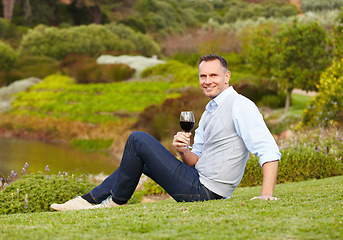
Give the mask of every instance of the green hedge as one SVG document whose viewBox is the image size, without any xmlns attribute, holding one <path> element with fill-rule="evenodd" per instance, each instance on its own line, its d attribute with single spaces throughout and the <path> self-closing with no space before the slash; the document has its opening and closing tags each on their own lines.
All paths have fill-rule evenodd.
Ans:
<svg viewBox="0 0 343 240">
<path fill-rule="evenodd" d="M 24 213 L 31 212 L 35 212 L 52 211 L 49 206 L 53 203 L 63 203 L 79 195 L 82 195 L 90 191 L 95 185 L 90 183 L 82 178 L 83 177 L 78 178 L 74 176 L 67 176 L 65 173 L 60 176 L 56 175 L 51 175 L 49 176 L 42 173 L 33 174 L 25 175 L 20 179 L 5 187 L 0 193 L 0 214 Z"/>
<path fill-rule="evenodd" d="M 23 38 L 20 45 L 20 53 L 26 55 L 42 55 L 52 57 L 58 59 L 62 59 L 70 54 L 87 54 L 91 56 L 97 56 L 104 52 L 129 53 L 136 51 L 143 55 L 148 56 L 155 54 L 159 54 L 160 49 L 156 43 L 149 37 L 140 33 L 136 33 L 127 29 L 124 26 L 118 27 L 112 24 L 106 25 L 100 25 L 90 24 L 92 25 L 87 25 L 65 28 L 48 27 L 43 25 L 39 25 L 33 29 L 30 30 Z M 118 35 L 121 31 L 126 32 L 125 37 L 122 33 Z M 116 29 L 120 27 L 120 31 Z"/>
<path fill-rule="evenodd" d="M 0 71 L 5 71 L 11 69 L 11 68 L 17 57 L 17 55 L 14 49 L 9 45 L 1 41 L 0 42 Z"/>
<path fill-rule="evenodd" d="M 50 57 L 42 56 L 23 56 L 18 58 L 13 64 L 12 69 L 8 71 L 0 72 L 0 83 L 7 85 L 17 80 L 19 80 L 32 77 L 43 78 L 49 75 L 54 74 L 58 72 L 60 63 L 55 59 Z"/>
</svg>

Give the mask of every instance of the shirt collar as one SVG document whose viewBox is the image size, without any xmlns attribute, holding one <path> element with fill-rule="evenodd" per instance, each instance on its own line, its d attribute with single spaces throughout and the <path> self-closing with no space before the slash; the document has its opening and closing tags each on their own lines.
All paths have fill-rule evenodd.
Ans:
<svg viewBox="0 0 343 240">
<path fill-rule="evenodd" d="M 212 114 L 217 108 L 231 92 L 235 91 L 231 85 L 230 87 L 226 89 L 217 96 L 206 105 L 206 111 L 207 111 Z"/>
</svg>

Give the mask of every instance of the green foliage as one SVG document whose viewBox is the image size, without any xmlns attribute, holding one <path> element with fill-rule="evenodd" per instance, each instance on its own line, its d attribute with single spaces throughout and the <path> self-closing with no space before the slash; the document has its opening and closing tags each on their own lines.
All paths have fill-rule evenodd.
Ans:
<svg viewBox="0 0 343 240">
<path fill-rule="evenodd" d="M 171 89 L 175 89 L 178 85 L 170 82 L 153 82 L 155 83 L 140 81 L 121 82 L 110 84 L 92 84 L 84 85 L 74 84 L 72 78 L 60 75 L 53 75 L 46 78 L 41 82 L 35 86 L 31 87 L 30 91 L 19 93 L 12 105 L 14 113 L 31 114 L 42 116 L 52 115 L 56 117 L 95 123 L 114 121 L 118 120 L 119 116 L 133 116 L 144 110 L 147 107 L 153 104 L 161 104 L 165 99 L 179 96 L 179 94 L 170 92 Z"/>
<path fill-rule="evenodd" d="M 25 175 L 20 179 L 5 187 L 0 193 L 0 214 L 5 214 L 22 213 L 33 212 L 52 211 L 49 206 L 53 203 L 63 203 L 79 195 L 85 194 L 95 187 L 95 186 L 87 181 L 82 179 L 82 176 L 80 179 L 75 176 L 68 176 L 63 174 L 62 176 L 52 175 L 48 176 L 41 173 L 33 174 Z"/>
<path fill-rule="evenodd" d="M 343 6 L 338 16 L 337 17 L 337 23 L 335 27 L 334 28 L 334 33 L 333 31 L 335 46 L 335 56 L 338 58 L 343 58 Z"/>
<path fill-rule="evenodd" d="M 145 196 L 150 195 L 154 195 L 165 194 L 166 192 L 163 188 L 150 178 L 146 178 L 148 179 L 143 183 L 143 188 L 140 190 L 136 190 L 128 202 L 128 204 L 136 204 L 140 203 L 144 195 Z"/>
<path fill-rule="evenodd" d="M 298 25 L 297 20 L 295 20 L 292 26 L 284 29 L 277 33 L 272 43 L 274 52 L 272 59 L 273 64 L 271 68 L 275 77 L 279 79 L 280 84 L 287 92 L 286 110 L 288 111 L 290 95 L 294 88 L 299 88 L 305 90 L 315 90 L 320 75 L 330 63 L 332 58 L 332 44 L 328 32 L 325 31 L 322 26 L 317 23 Z"/>
<path fill-rule="evenodd" d="M 64 28 L 61 29 L 40 25 L 29 31 L 23 38 L 20 45 L 20 50 L 22 54 L 40 55 L 49 56 L 58 59 L 62 59 L 70 54 L 86 54 L 90 56 L 96 56 L 103 52 L 114 52 L 129 53 L 136 50 L 145 55 L 159 54 L 160 49 L 156 43 L 149 37 L 140 33 L 134 33 L 132 30 L 126 29 L 125 33 L 116 35 L 116 33 L 122 32 L 125 28 L 124 26 L 118 27 L 112 24 L 108 25 L 100 25 L 90 24 L 92 25 Z"/>
<path fill-rule="evenodd" d="M 327 10 L 338 9 L 343 6 L 343 1 L 341 0 L 328 0 L 324 1 L 320 0 L 302 0 L 301 3 L 301 8 L 303 12 L 314 11 L 322 11 Z"/>
<path fill-rule="evenodd" d="M 11 46 L 1 41 L 0 42 L 0 57 L 1 55 L 0 62 L 0 71 L 5 71 L 11 69 L 11 68 L 17 57 L 17 55 L 15 51 Z"/>
<path fill-rule="evenodd" d="M 327 69 L 321 76 L 320 80 L 320 84 L 318 86 L 319 91 L 318 94 L 309 105 L 307 109 L 305 109 L 303 119 L 303 124 L 310 126 L 320 126 L 343 125 L 343 78 L 342 74 L 343 70 L 343 59 L 332 62 L 332 66 Z"/>
<path fill-rule="evenodd" d="M 108 209 L 99 209 L 83 211 L 71 211 L 65 212 L 6 215 L 1 216 L 0 229 L 1 237 L 5 239 L 95 239 L 113 238 L 118 239 L 134 239 L 138 240 L 153 239 L 176 239 L 180 238 L 189 240 L 206 239 L 210 236 L 213 239 L 264 239 L 268 240 L 275 239 L 340 239 L 343 233 L 341 221 L 342 217 L 341 210 L 343 177 L 335 177 L 326 179 L 276 185 L 275 192 L 280 201 L 250 201 L 249 199 L 260 194 L 260 187 L 246 188 L 238 188 L 230 199 L 202 202 L 178 203 L 170 199 L 153 203 L 129 205 Z"/>
<path fill-rule="evenodd" d="M 173 75 L 175 83 L 183 87 L 187 85 L 196 86 L 200 85 L 199 84 L 198 79 L 198 72 L 197 67 L 193 67 L 187 64 L 179 62 L 179 61 L 178 61 L 173 60 L 169 61 L 165 64 L 161 64 L 145 69 L 142 73 L 142 77 L 157 76 L 168 76 Z"/>
<path fill-rule="evenodd" d="M 160 48 L 159 46 L 149 35 L 134 31 L 128 27 L 122 24 L 118 24 L 111 23 L 104 26 L 114 34 L 119 37 L 121 44 L 126 45 L 127 49 L 124 50 L 127 52 L 135 52 L 144 56 L 151 56 L 155 54 L 159 54 L 160 52 Z"/>
<path fill-rule="evenodd" d="M 269 107 L 275 109 L 283 107 L 285 105 L 285 101 L 286 95 L 284 92 L 278 92 L 280 93 L 266 95 L 262 97 L 260 101 L 258 102 L 257 103 L 258 106 L 264 106 Z"/>
<path fill-rule="evenodd" d="M 135 74 L 135 70 L 124 64 L 107 64 L 105 65 L 96 63 L 95 59 L 82 56 L 73 55 L 68 58 L 63 60 L 63 65 L 65 65 L 64 69 L 67 73 L 67 74 L 75 79 L 77 83 L 83 84 L 94 83 L 105 83 L 118 82 L 126 80 L 130 78 Z"/>
<path fill-rule="evenodd" d="M 265 1 L 261 4 L 253 4 L 241 1 L 239 1 L 234 4 L 230 4 L 228 7 L 228 11 L 225 14 L 224 18 L 225 22 L 234 22 L 240 19 L 241 20 L 252 18 L 253 19 L 257 19 L 260 17 L 264 17 L 268 18 L 273 17 L 284 17 L 295 16 L 298 12 L 295 6 L 290 4 L 284 0 L 284 2 L 280 1 Z"/>
<path fill-rule="evenodd" d="M 239 75 L 239 80 L 234 80 L 236 81 L 230 83 L 235 89 L 239 93 L 247 97 L 256 103 L 260 106 L 267 106 L 275 108 L 281 107 L 279 105 L 284 103 L 284 98 L 283 100 L 284 94 L 279 91 L 278 83 L 268 78 L 264 78 L 251 75 L 243 75 L 240 77 Z M 235 74 L 237 73 L 233 72 L 233 77 L 238 78 Z"/>
<path fill-rule="evenodd" d="M 271 58 L 274 52 L 270 43 L 272 38 L 272 34 L 270 30 L 266 28 L 267 29 L 261 29 L 255 30 L 255 32 L 250 36 L 252 40 L 251 39 L 251 44 L 249 46 L 249 61 L 253 70 L 258 73 L 262 75 L 270 76 L 271 74 L 271 68 L 274 63 L 273 63 Z"/>
<path fill-rule="evenodd" d="M 309 131 L 305 134 L 302 132 L 298 132 L 294 138 L 280 144 L 282 156 L 279 165 L 277 183 L 293 182 L 298 181 L 303 181 L 309 179 L 318 179 L 341 175 L 343 174 L 343 163 L 342 159 L 343 149 L 343 145 L 341 137 L 343 132 L 334 129 L 326 132 L 319 128 L 318 131 Z M 240 187 L 259 185 L 262 183 L 262 170 L 256 156 L 252 155 L 248 161 Z"/>
<path fill-rule="evenodd" d="M 55 59 L 49 57 L 43 56 L 24 56 L 17 58 L 13 65 L 12 69 L 10 71 L 2 72 L 0 74 L 0 82 L 7 84 L 9 84 L 15 81 L 31 77 L 43 78 L 49 75 L 57 73 L 59 70 L 59 62 Z"/>
<path fill-rule="evenodd" d="M 148 108 L 143 112 L 139 114 L 137 122 L 134 124 L 133 128 L 143 130 L 147 132 L 153 136 L 160 141 L 166 138 L 169 139 L 178 131 L 180 130 L 180 126 L 174 122 L 179 122 L 180 111 L 187 109 L 191 109 L 194 113 L 196 121 L 199 121 L 200 118 L 205 106 L 209 99 L 205 97 L 200 90 L 194 88 L 190 88 L 185 90 L 179 98 L 165 100 L 161 106 L 155 105 Z"/>
<path fill-rule="evenodd" d="M 272 62 L 273 62 L 272 72 L 283 81 L 281 82 L 287 91 L 296 87 L 306 90 L 314 90 L 317 83 L 318 83 L 320 74 L 330 64 L 332 57 L 332 44 L 327 32 L 317 23 L 298 25 L 296 20 L 291 27 L 287 27 L 276 35 L 274 39 L 273 46 L 274 53 Z"/>
</svg>

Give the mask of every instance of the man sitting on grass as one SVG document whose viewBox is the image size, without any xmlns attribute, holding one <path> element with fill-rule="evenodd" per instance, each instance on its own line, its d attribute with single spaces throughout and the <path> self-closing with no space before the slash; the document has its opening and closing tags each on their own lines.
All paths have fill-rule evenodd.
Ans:
<svg viewBox="0 0 343 240">
<path fill-rule="evenodd" d="M 195 133 L 193 149 L 188 148 L 190 141 L 191 133 L 179 132 L 174 136 L 173 145 L 180 154 L 182 159 L 182 163 L 153 137 L 143 132 L 133 132 L 127 140 L 119 168 L 100 184 L 88 193 L 71 200 L 63 204 L 52 204 L 51 208 L 58 211 L 88 209 L 119 206 L 127 203 L 136 188 L 142 173 L 148 176 L 164 188 L 169 195 L 178 202 L 201 201 L 230 198 L 242 179 L 246 163 L 250 152 L 258 156 L 263 170 L 263 179 L 261 195 L 251 199 L 265 199 L 276 200 L 273 194 L 277 176 L 278 162 L 281 156 L 277 145 L 266 125 L 261 114 L 255 104 L 245 97 L 239 94 L 229 85 L 230 73 L 225 59 L 217 55 L 211 54 L 200 57 L 198 65 L 200 87 L 205 95 L 210 98 Z"/>
</svg>

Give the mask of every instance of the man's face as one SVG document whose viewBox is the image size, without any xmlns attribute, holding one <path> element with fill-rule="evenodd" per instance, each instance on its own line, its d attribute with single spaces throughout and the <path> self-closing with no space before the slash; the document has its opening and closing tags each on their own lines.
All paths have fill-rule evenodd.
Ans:
<svg viewBox="0 0 343 240">
<path fill-rule="evenodd" d="M 231 73 L 228 71 L 224 69 L 218 59 L 210 61 L 204 61 L 199 64 L 199 78 L 200 86 L 204 94 L 212 100 L 213 99 L 223 91 L 227 88 L 229 87 L 229 81 Z"/>
</svg>

